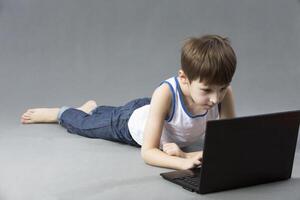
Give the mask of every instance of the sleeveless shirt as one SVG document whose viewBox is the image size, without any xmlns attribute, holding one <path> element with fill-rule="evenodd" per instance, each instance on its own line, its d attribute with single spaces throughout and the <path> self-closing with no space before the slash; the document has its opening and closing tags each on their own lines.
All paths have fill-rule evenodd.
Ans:
<svg viewBox="0 0 300 200">
<path fill-rule="evenodd" d="M 211 109 L 200 115 L 192 115 L 188 110 L 184 103 L 183 96 L 178 80 L 178 77 L 172 77 L 162 82 L 161 84 L 165 83 L 169 85 L 169 88 L 172 94 L 172 101 L 171 110 L 167 118 L 165 119 L 160 142 L 160 149 L 166 143 L 176 143 L 180 147 L 185 147 L 196 142 L 205 135 L 206 125 L 207 120 L 214 120 L 219 118 L 218 105 L 213 106 Z M 129 131 L 132 137 L 138 144 L 142 145 L 143 141 L 144 128 L 145 126 L 149 111 L 150 105 L 145 105 L 135 110 L 130 117 L 128 124 Z"/>
</svg>

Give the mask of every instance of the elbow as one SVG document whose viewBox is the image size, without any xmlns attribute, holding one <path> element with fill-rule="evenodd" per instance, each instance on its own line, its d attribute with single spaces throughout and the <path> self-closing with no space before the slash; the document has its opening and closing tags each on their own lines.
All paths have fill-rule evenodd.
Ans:
<svg viewBox="0 0 300 200">
<path fill-rule="evenodd" d="M 141 156 L 144 162 L 147 163 L 147 150 L 143 148 L 141 148 Z"/>
<path fill-rule="evenodd" d="M 153 151 L 151 150 L 153 149 L 146 149 L 142 148 L 141 151 L 141 156 L 144 162 L 147 164 L 151 165 L 151 155 Z"/>
</svg>

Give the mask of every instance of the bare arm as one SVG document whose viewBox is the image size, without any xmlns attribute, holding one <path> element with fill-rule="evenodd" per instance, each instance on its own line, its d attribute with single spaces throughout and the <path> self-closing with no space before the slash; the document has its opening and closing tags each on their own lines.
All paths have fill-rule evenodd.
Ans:
<svg viewBox="0 0 300 200">
<path fill-rule="evenodd" d="M 199 158 L 194 157 L 189 159 L 181 157 L 168 155 L 168 154 L 164 152 L 159 149 L 160 141 L 161 136 L 164 123 L 166 117 L 170 108 L 172 95 L 168 87 L 168 85 L 164 84 L 156 89 L 153 94 L 151 101 L 149 115 L 146 124 L 144 132 L 144 138 L 142 147 L 141 152 L 142 157 L 147 164 L 162 167 L 176 169 L 187 169 L 192 168 L 200 164 Z"/>
<path fill-rule="evenodd" d="M 184 157 L 187 158 L 191 158 L 196 156 L 202 158 L 203 151 L 198 151 L 194 152 L 184 152 Z"/>
<path fill-rule="evenodd" d="M 235 116 L 234 99 L 232 89 L 229 85 L 229 88 L 227 89 L 227 93 L 226 93 L 222 102 L 221 103 L 221 108 L 220 119 L 230 118 L 234 118 L 236 115 Z"/>
<path fill-rule="evenodd" d="M 190 152 L 186 152 L 182 151 L 176 143 L 167 143 L 163 145 L 163 151 L 169 155 L 174 156 L 176 156 L 184 158 L 191 158 L 195 157 L 195 156 L 203 158 L 202 157 L 202 151 Z"/>
</svg>

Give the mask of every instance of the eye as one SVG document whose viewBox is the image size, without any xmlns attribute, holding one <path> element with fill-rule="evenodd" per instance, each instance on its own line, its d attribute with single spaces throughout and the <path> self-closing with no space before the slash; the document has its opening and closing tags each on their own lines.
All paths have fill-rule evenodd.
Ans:
<svg viewBox="0 0 300 200">
<path fill-rule="evenodd" d="M 227 87 L 223 87 L 222 89 L 221 87 L 221 91 L 223 91 L 227 89 Z"/>
<path fill-rule="evenodd" d="M 209 89 L 200 89 L 204 92 L 207 93 L 211 92 L 211 90 Z"/>
</svg>

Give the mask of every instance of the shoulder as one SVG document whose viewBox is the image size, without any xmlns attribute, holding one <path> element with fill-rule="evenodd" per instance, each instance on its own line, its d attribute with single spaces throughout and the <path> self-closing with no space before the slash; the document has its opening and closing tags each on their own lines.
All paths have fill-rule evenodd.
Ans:
<svg viewBox="0 0 300 200">
<path fill-rule="evenodd" d="M 170 84 L 169 86 L 168 82 L 163 82 L 160 86 L 155 89 L 154 92 L 156 94 L 160 94 L 167 97 L 167 96 L 170 97 L 172 96 L 172 93 L 170 89 Z"/>
<path fill-rule="evenodd" d="M 172 99 L 172 93 L 170 89 L 170 86 L 166 83 L 162 83 L 161 85 L 154 90 L 151 100 L 150 109 L 153 110 L 160 111 L 161 114 L 165 116 L 168 114 L 171 107 Z"/>
</svg>

